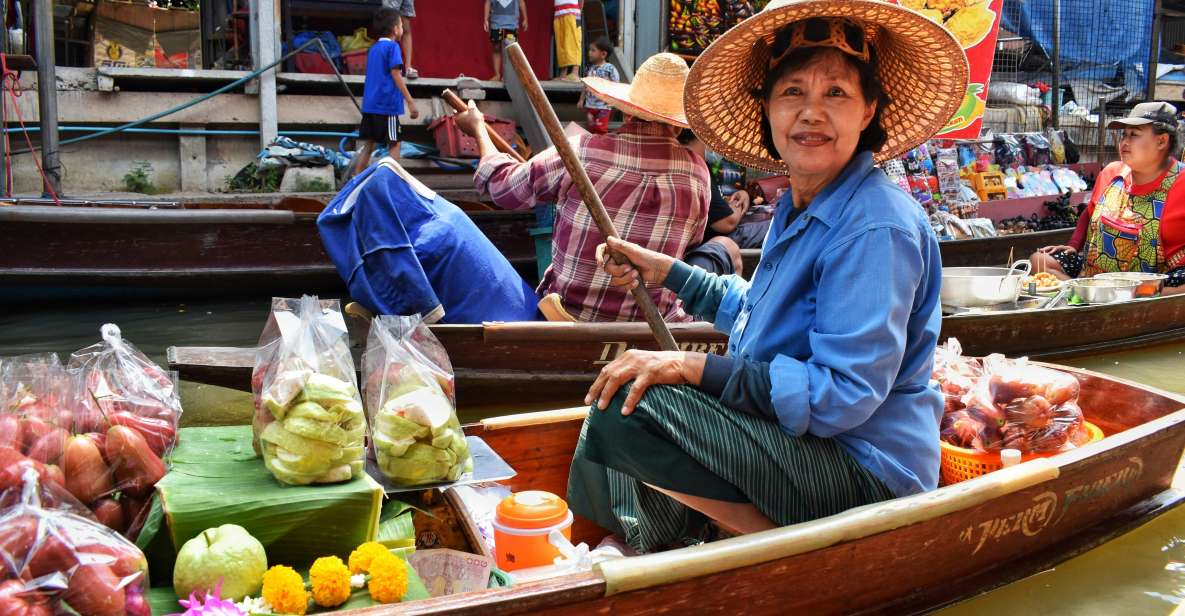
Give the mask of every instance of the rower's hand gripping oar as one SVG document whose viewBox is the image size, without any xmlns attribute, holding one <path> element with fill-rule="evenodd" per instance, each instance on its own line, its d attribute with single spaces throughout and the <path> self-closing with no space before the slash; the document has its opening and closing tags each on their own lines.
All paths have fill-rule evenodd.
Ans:
<svg viewBox="0 0 1185 616">
<path fill-rule="evenodd" d="M 492 142 L 499 151 L 507 154 L 513 158 L 516 162 L 525 162 L 525 158 L 518 152 L 487 123 L 483 122 L 485 130 Z M 457 113 L 461 113 L 466 111 L 468 107 L 458 96 L 449 89 L 445 89 L 442 93 L 442 99 Z"/>
<path fill-rule="evenodd" d="M 516 43 L 511 43 L 505 49 L 509 62 L 523 85 L 532 107 L 543 123 L 566 169 L 580 193 L 585 204 L 602 235 L 606 237 L 620 237 L 598 194 L 565 134 L 558 119 L 520 46 Z M 661 350 L 668 351 L 678 350 L 677 345 L 656 305 L 642 283 L 630 290 L 657 340 Z M 628 264 L 628 259 L 616 252 L 610 252 L 611 258 L 619 264 Z"/>
</svg>

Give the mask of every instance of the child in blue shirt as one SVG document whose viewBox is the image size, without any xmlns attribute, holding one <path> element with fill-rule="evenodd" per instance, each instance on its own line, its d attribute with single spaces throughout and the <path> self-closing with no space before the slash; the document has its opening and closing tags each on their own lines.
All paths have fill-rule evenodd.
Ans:
<svg viewBox="0 0 1185 616">
<path fill-rule="evenodd" d="M 380 8 L 372 18 L 372 32 L 379 37 L 368 53 L 362 108 L 362 117 L 359 128 L 359 145 L 348 176 L 353 176 L 366 167 L 376 144 L 383 144 L 391 151 L 393 156 L 398 156 L 399 116 L 406 110 L 412 119 L 419 117 L 419 111 L 407 88 L 402 74 L 403 60 L 400 45 L 396 42 L 402 34 L 401 17 L 397 11 L 389 8 Z"/>
</svg>

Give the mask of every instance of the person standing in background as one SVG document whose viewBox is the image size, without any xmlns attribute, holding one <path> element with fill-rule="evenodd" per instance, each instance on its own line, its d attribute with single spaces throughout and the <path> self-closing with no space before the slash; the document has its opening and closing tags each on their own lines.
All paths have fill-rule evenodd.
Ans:
<svg viewBox="0 0 1185 616">
<path fill-rule="evenodd" d="M 502 81 L 502 51 L 504 44 L 516 41 L 521 18 L 521 28 L 524 33 L 528 30 L 528 24 L 525 0 L 485 0 L 484 7 L 484 28 L 489 35 L 492 46 L 492 58 L 494 69 L 494 75 L 491 81 Z"/>
<path fill-rule="evenodd" d="M 580 81 L 579 71 L 581 60 L 582 34 L 579 22 L 583 5 L 583 0 L 555 0 L 555 10 L 553 23 L 557 63 L 559 70 L 558 79 L 568 81 Z"/>
<path fill-rule="evenodd" d="M 588 56 L 590 64 L 587 70 L 586 77 L 595 77 L 604 79 L 611 82 L 619 82 L 620 78 L 616 67 L 607 60 L 613 49 L 612 45 L 607 37 L 602 36 L 588 46 Z M 595 96 L 590 96 L 587 87 L 582 93 L 577 106 L 586 110 L 588 131 L 593 134 L 607 134 L 612 107 L 608 104 Z"/>
<path fill-rule="evenodd" d="M 415 17 L 414 0 L 382 0 L 383 7 L 396 10 L 400 16 L 402 32 L 399 41 L 404 60 L 404 74 L 407 79 L 417 79 L 419 75 L 412 63 L 413 50 L 412 45 L 412 37 L 411 18 Z"/>
<path fill-rule="evenodd" d="M 353 177 L 369 165 L 375 144 L 385 145 L 394 157 L 399 157 L 399 118 L 406 110 L 413 119 L 419 117 L 419 111 L 407 88 L 402 76 L 403 60 L 398 40 L 402 29 L 402 19 L 395 9 L 381 8 L 373 16 L 371 31 L 379 37 L 367 54 L 367 72 L 365 78 L 358 146 L 347 177 Z"/>
</svg>

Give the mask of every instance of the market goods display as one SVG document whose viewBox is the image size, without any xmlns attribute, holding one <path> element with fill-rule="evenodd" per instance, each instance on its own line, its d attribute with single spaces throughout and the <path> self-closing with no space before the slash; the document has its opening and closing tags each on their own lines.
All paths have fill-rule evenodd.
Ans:
<svg viewBox="0 0 1185 616">
<path fill-rule="evenodd" d="M 298 299 L 274 298 L 270 317 L 261 336 L 252 378 L 255 405 L 254 426 L 257 448 L 263 456 L 265 465 L 280 482 L 293 485 L 347 481 L 364 473 L 365 415 L 355 381 L 354 363 L 349 351 L 347 332 L 338 300 L 320 300 L 313 295 Z"/>
<path fill-rule="evenodd" d="M 52 354 L 5 359 L 0 378 L 5 394 L 0 412 L 0 425 L 9 439 L 0 441 L 28 459 L 44 465 L 45 471 L 92 512 L 99 521 L 118 532 L 135 538 L 145 519 L 154 486 L 166 474 L 165 458 L 176 442 L 177 426 L 182 410 L 172 374 L 167 373 L 123 338 L 118 327 L 110 323 L 101 327 L 102 341 L 74 353 L 65 367 Z"/>
<path fill-rule="evenodd" d="M 979 43 L 990 33 L 995 20 L 995 15 L 984 0 L 901 0 L 900 4 L 917 11 L 934 21 L 941 24 L 954 35 L 965 50 Z"/>
<path fill-rule="evenodd" d="M 1086 443 L 1090 437 L 1078 404 L 1079 382 L 1071 375 L 1031 364 L 1025 359 L 1012 360 L 999 355 L 988 356 L 981 361 L 963 357 L 957 340 L 951 339 L 936 351 L 933 377 L 946 399 L 941 427 L 941 438 L 949 444 L 982 452 L 1013 448 L 1025 453 L 1043 453 L 1054 452 Z"/>
<path fill-rule="evenodd" d="M 363 362 L 368 416 L 375 459 L 381 472 L 397 485 L 410 486 L 456 480 L 464 473 L 472 470 L 472 459 L 455 410 L 452 368 L 443 347 L 419 317 L 379 316 L 372 321 Z"/>
<path fill-rule="evenodd" d="M 147 562 L 142 552 L 133 544 L 114 531 L 91 519 L 62 510 L 45 507 L 41 501 L 39 483 L 44 480 L 30 467 L 21 479 L 19 504 L 0 510 L 0 567 L 6 580 L 0 588 L 0 614 L 29 614 L 72 613 L 81 616 L 149 616 Z"/>
</svg>

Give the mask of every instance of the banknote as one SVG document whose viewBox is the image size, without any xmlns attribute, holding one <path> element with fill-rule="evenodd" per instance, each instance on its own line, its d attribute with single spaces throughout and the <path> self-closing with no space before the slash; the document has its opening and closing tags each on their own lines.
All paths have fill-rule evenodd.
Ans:
<svg viewBox="0 0 1185 616">
<path fill-rule="evenodd" d="M 493 559 L 479 555 L 448 549 L 417 550 L 407 558 L 421 578 L 430 594 L 434 597 L 468 592 L 487 588 L 493 563 Z"/>
</svg>

